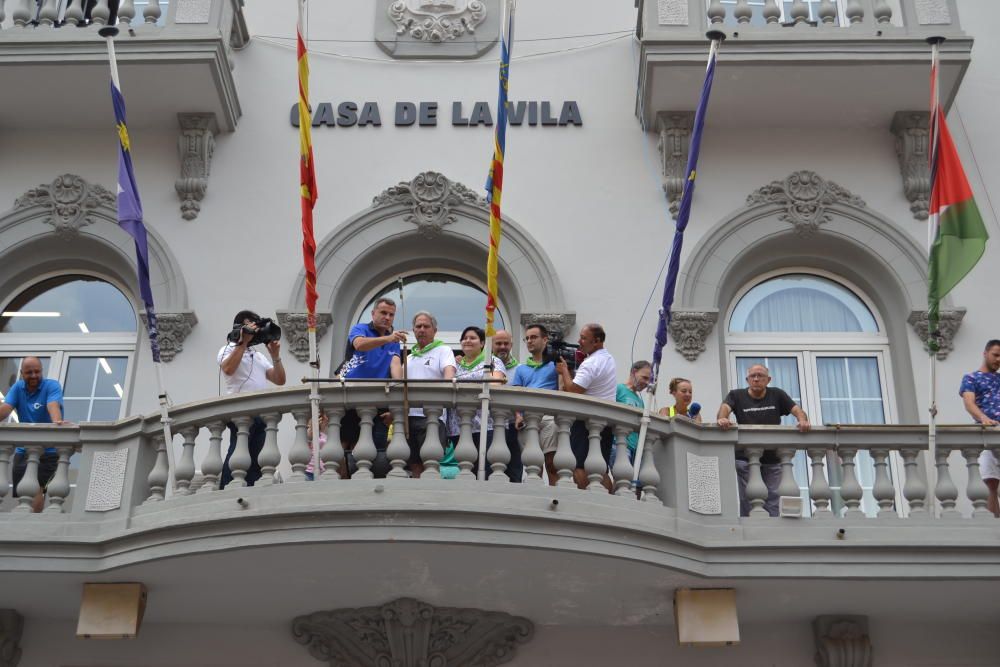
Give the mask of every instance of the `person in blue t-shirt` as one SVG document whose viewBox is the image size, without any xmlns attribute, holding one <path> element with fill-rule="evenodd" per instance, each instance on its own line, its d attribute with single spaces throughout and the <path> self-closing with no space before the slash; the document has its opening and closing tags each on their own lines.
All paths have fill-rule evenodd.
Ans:
<svg viewBox="0 0 1000 667">
<path fill-rule="evenodd" d="M 548 329 L 542 324 L 534 323 L 526 326 L 524 338 L 527 349 L 531 356 L 515 368 L 513 376 L 508 385 L 555 391 L 559 389 L 559 380 L 554 361 L 547 358 L 545 354 L 549 339 Z M 544 457 L 546 471 L 550 485 L 554 486 L 558 477 L 554 462 L 554 458 L 557 447 L 557 433 L 553 415 L 546 415 L 541 420 L 539 426 L 539 438 Z M 523 413 L 517 413 L 515 419 L 515 429 L 520 430 L 524 428 Z"/>
<path fill-rule="evenodd" d="M 339 372 L 341 377 L 351 379 L 402 379 L 402 373 L 400 345 L 407 341 L 407 331 L 393 331 L 396 303 L 386 296 L 377 300 L 371 313 L 371 322 L 355 324 L 349 331 L 347 357 Z M 345 466 L 341 469 L 341 476 L 347 478 L 353 465 L 353 458 L 349 453 L 356 444 L 360 435 L 360 418 L 356 409 L 347 410 L 341 421 L 341 441 L 348 455 Z M 387 470 L 388 462 L 382 454 L 387 447 L 388 435 L 388 423 L 392 423 L 390 413 L 380 410 L 380 418 L 376 418 L 373 425 L 373 438 L 380 455 L 374 467 L 377 476 L 383 476 Z"/>
<path fill-rule="evenodd" d="M 981 425 L 995 427 L 1000 425 L 1000 362 L 1000 340 L 994 339 L 987 342 L 983 354 L 983 362 L 978 370 L 963 376 L 959 391 L 967 412 Z M 1000 488 L 1000 466 L 994 453 L 987 449 L 982 452 L 979 457 L 980 474 L 988 489 L 988 509 L 996 516 L 1000 516 L 1000 503 L 998 503 L 998 488 Z"/>
<path fill-rule="evenodd" d="M 43 378 L 42 363 L 37 357 L 26 357 L 22 362 L 20 372 L 21 378 L 10 388 L 0 405 L 0 421 L 6 420 L 12 412 L 16 412 L 20 423 L 44 423 L 63 424 L 63 397 L 62 388 L 56 380 Z M 37 513 L 42 510 L 45 488 L 54 476 L 58 465 L 58 452 L 53 448 L 47 448 L 41 456 L 38 468 L 38 481 L 40 489 L 32 501 L 32 510 Z M 14 459 L 13 470 L 14 497 L 17 497 L 17 488 L 26 471 L 27 457 L 24 448 L 17 448 Z"/>
</svg>

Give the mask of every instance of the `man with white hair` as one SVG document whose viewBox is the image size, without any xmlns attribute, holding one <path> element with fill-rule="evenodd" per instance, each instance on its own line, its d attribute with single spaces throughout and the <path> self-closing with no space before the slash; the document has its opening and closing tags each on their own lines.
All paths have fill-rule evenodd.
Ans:
<svg viewBox="0 0 1000 667">
<path fill-rule="evenodd" d="M 416 344 L 409 352 L 406 359 L 407 379 L 450 380 L 455 376 L 457 367 L 453 351 L 436 337 L 438 326 L 436 318 L 428 311 L 419 311 L 414 316 L 412 326 Z M 417 478 L 421 476 L 424 466 L 419 454 L 426 432 L 426 419 L 423 408 L 410 408 L 408 419 L 410 455 L 408 466 L 412 477 Z M 443 446 L 445 441 L 446 431 L 443 422 L 439 427 L 438 432 Z"/>
</svg>

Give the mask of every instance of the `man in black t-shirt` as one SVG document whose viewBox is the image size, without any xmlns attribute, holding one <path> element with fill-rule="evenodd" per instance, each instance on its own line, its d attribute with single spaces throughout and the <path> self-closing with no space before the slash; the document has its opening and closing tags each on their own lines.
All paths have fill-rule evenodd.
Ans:
<svg viewBox="0 0 1000 667">
<path fill-rule="evenodd" d="M 780 425 L 782 416 L 792 414 L 798 421 L 798 429 L 805 433 L 810 427 L 808 416 L 783 389 L 767 387 L 771 379 L 765 366 L 757 364 L 749 367 L 747 378 L 748 388 L 730 390 L 718 411 L 717 424 L 723 429 L 730 429 L 733 424 L 729 415 L 734 415 L 738 423 L 744 425 Z M 775 450 L 765 450 L 760 459 L 760 471 L 769 493 L 763 507 L 771 517 L 778 517 L 778 490 L 781 480 L 781 470 L 780 461 Z M 749 473 L 749 463 L 745 453 L 738 450 L 736 456 L 737 475 L 739 484 L 740 516 L 749 516 L 750 507 L 746 495 L 746 489 Z"/>
</svg>

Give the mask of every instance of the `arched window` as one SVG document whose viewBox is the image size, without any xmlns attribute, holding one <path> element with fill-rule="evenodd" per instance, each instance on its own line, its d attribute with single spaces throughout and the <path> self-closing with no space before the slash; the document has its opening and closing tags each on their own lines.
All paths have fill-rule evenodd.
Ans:
<svg viewBox="0 0 1000 667">
<path fill-rule="evenodd" d="M 461 331 L 467 326 L 473 325 L 482 327 L 485 322 L 486 292 L 465 278 L 443 273 L 417 273 L 403 277 L 403 297 L 401 310 L 400 287 L 398 281 L 385 285 L 370 298 L 356 318 L 356 322 L 367 322 L 377 298 L 389 297 L 397 304 L 395 328 L 409 330 L 413 315 L 422 310 L 432 313 L 438 321 L 438 337 L 449 345 L 458 346 Z M 498 307 L 495 317 L 495 326 L 498 330 L 506 327 L 504 315 Z"/>
<path fill-rule="evenodd" d="M 137 341 L 137 320 L 134 308 L 119 288 L 102 279 L 86 275 L 62 275 L 44 279 L 28 287 L 6 302 L 0 315 L 0 392 L 5 393 L 18 378 L 20 363 L 25 356 L 36 356 L 41 359 L 45 376 L 60 381 L 64 391 L 65 419 L 75 422 L 116 420 L 122 415 L 127 399 L 131 365 Z"/>
<path fill-rule="evenodd" d="M 880 424 L 892 422 L 895 409 L 888 379 L 891 375 L 887 336 L 874 308 L 858 289 L 833 276 L 818 273 L 792 272 L 765 276 L 745 288 L 737 297 L 729 315 L 726 341 L 730 380 L 733 386 L 746 387 L 747 370 L 754 364 L 763 364 L 769 369 L 772 386 L 784 389 L 808 414 L 814 424 Z M 862 507 L 867 511 L 878 511 L 873 497 L 874 467 L 866 452 L 860 452 L 857 469 L 864 492 Z M 803 452 L 795 460 L 795 472 L 804 498 L 808 498 L 808 464 Z M 838 489 L 837 466 L 830 466 L 831 485 Z M 783 423 L 795 424 L 794 417 L 788 416 Z"/>
</svg>

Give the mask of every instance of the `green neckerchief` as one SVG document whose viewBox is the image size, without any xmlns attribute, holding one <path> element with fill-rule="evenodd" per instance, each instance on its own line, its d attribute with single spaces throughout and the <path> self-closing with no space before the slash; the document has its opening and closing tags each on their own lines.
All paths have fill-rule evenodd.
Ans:
<svg viewBox="0 0 1000 667">
<path fill-rule="evenodd" d="M 423 347 L 421 347 L 416 345 L 412 348 L 411 353 L 414 356 L 418 357 L 422 356 L 427 352 L 435 348 L 444 344 L 441 340 L 434 339 L 431 343 Z"/>
<path fill-rule="evenodd" d="M 544 359 L 540 362 L 535 362 L 533 358 L 531 357 L 525 359 L 524 364 L 530 368 L 536 369 L 541 367 L 547 363 Z"/>
<path fill-rule="evenodd" d="M 520 363 L 517 358 L 510 354 L 508 362 L 503 362 L 507 370 L 516 367 Z"/>
<path fill-rule="evenodd" d="M 483 362 L 485 355 L 485 351 L 483 349 L 477 357 L 470 362 L 466 362 L 464 357 L 458 361 L 458 365 L 465 371 L 469 371 L 471 370 Z"/>
</svg>

